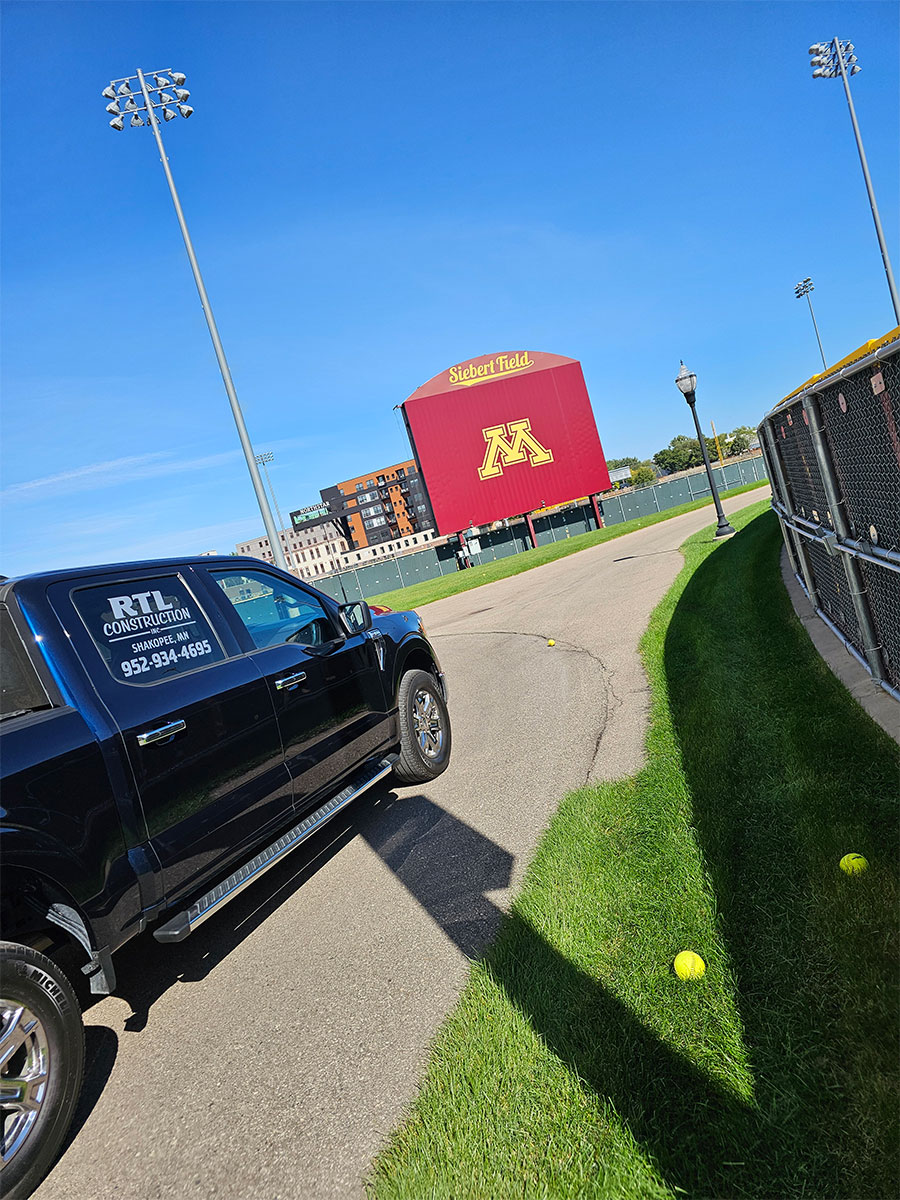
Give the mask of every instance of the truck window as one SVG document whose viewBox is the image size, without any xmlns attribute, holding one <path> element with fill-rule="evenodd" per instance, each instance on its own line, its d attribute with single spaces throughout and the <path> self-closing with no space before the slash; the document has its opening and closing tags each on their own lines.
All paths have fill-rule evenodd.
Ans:
<svg viewBox="0 0 900 1200">
<path fill-rule="evenodd" d="M 303 646 L 325 644 L 338 635 L 324 606 L 317 598 L 265 571 L 247 570 L 229 570 L 211 573 L 249 632 L 257 649 L 288 642 Z"/>
<path fill-rule="evenodd" d="M 226 655 L 207 617 L 183 580 L 174 576 L 125 580 L 73 590 L 71 598 L 111 675 L 119 682 L 141 685 L 152 684 L 223 660 Z"/>
<path fill-rule="evenodd" d="M 0 719 L 51 706 L 45 691 L 5 605 L 0 605 Z"/>
</svg>

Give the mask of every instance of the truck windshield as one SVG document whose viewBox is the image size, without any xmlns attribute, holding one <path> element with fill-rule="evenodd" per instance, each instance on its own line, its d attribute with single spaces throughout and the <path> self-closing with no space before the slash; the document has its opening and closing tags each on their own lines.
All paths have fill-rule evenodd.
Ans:
<svg viewBox="0 0 900 1200">
<path fill-rule="evenodd" d="M 23 713 L 27 713 L 50 706 L 50 702 L 6 607 L 0 603 L 0 720 Z"/>
</svg>

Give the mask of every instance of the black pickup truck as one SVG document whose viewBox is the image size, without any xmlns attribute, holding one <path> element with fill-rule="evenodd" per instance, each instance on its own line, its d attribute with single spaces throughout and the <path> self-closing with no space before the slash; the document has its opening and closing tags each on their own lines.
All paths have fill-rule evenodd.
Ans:
<svg viewBox="0 0 900 1200">
<path fill-rule="evenodd" d="M 0 584 L 0 737 L 2 785 L 0 816 L 0 1114 L 2 1138 L 1 1194 L 8 1199 L 29 1196 L 58 1153 L 78 1099 L 83 1065 L 83 1027 L 73 979 L 97 994 L 114 990 L 113 953 L 148 927 L 159 942 L 180 941 L 363 791 L 388 775 L 401 785 L 426 783 L 447 768 L 451 746 L 446 682 L 416 613 L 371 610 L 366 603 L 340 604 L 268 564 L 243 557 L 202 557 L 99 567 L 29 576 Z"/>
</svg>

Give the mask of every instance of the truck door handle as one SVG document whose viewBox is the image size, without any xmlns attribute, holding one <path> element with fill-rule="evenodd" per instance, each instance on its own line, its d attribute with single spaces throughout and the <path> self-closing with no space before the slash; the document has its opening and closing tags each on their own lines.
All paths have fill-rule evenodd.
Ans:
<svg viewBox="0 0 900 1200">
<path fill-rule="evenodd" d="M 302 671 L 289 675 L 275 681 L 275 687 L 279 690 L 290 690 L 297 686 L 306 679 L 306 673 Z"/>
<path fill-rule="evenodd" d="M 142 747 L 149 744 L 169 739 L 177 733 L 186 729 L 186 723 L 182 718 L 168 723 L 160 727 L 138 734 L 137 739 L 138 745 Z"/>
</svg>

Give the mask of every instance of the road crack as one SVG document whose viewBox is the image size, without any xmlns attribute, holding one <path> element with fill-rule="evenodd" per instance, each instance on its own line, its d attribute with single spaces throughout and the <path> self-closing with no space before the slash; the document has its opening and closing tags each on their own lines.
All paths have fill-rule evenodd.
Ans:
<svg viewBox="0 0 900 1200">
<path fill-rule="evenodd" d="M 553 651 L 588 657 L 598 669 L 602 679 L 600 702 L 597 712 L 598 722 L 593 749 L 583 783 L 590 784 L 601 751 L 603 739 L 611 720 L 623 705 L 625 699 L 617 692 L 614 682 L 616 672 L 606 664 L 596 653 L 585 647 L 555 637 Z M 450 637 L 506 636 L 529 638 L 545 644 L 551 639 L 551 634 L 508 629 L 504 630 L 461 630 L 430 634 L 431 640 Z"/>
</svg>

